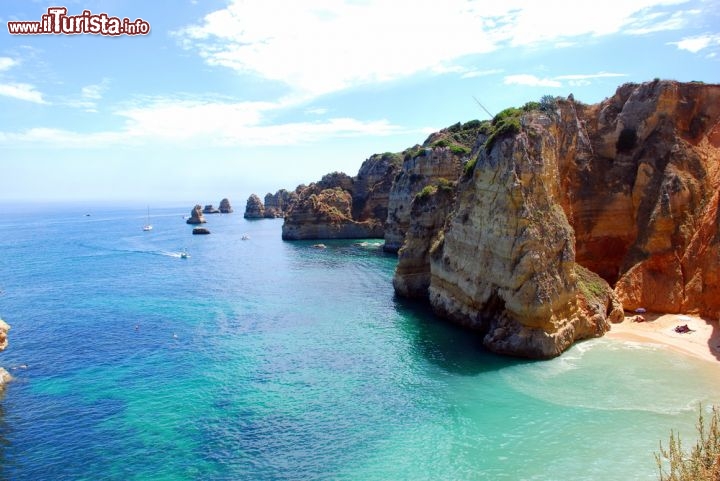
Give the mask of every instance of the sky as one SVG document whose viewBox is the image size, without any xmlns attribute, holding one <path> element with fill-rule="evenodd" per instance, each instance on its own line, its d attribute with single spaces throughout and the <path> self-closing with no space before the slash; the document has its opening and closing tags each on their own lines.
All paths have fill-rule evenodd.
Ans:
<svg viewBox="0 0 720 481">
<path fill-rule="evenodd" d="M 720 83 L 720 0 L 502 0 L 294 0 L 64 0 L 0 0 L 0 201 L 129 201 L 152 205 L 177 202 L 217 204 L 225 196 L 241 208 L 250 193 L 263 194 L 317 180 L 325 173 L 340 170 L 354 176 L 362 162 L 374 153 L 401 151 L 425 140 L 428 134 L 460 121 L 489 118 L 476 99 L 491 113 L 548 95 L 566 96 L 572 93 L 577 100 L 592 104 L 612 95 L 620 84 L 665 79 Z M 67 9 L 67 16 L 92 15 L 142 20 L 150 27 L 147 34 L 128 35 L 74 34 L 12 35 L 8 22 L 38 21 L 59 5 Z"/>
</svg>

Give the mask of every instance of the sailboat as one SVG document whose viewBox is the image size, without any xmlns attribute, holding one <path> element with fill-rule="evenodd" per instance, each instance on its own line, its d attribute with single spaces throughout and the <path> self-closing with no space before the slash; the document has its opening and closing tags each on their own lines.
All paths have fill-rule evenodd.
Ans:
<svg viewBox="0 0 720 481">
<path fill-rule="evenodd" d="M 152 226 L 150 223 L 149 214 L 149 208 L 148 206 L 147 217 L 147 222 L 143 227 L 143 231 L 151 231 L 153 227 Z"/>
</svg>

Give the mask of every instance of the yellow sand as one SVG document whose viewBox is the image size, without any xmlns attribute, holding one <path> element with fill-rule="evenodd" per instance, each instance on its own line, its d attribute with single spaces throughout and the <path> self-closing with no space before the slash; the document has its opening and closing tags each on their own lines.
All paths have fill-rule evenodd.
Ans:
<svg viewBox="0 0 720 481">
<path fill-rule="evenodd" d="M 652 343 L 662 345 L 681 353 L 716 363 L 720 366 L 720 327 L 718 321 L 712 321 L 694 316 L 675 314 L 656 314 L 646 313 L 640 315 L 644 317 L 646 322 L 633 322 L 634 314 L 626 316 L 624 322 L 612 325 L 611 331 L 607 333 L 606 337 L 613 339 Z M 677 326 L 686 324 L 692 331 L 688 333 L 676 333 L 673 329 Z"/>
</svg>

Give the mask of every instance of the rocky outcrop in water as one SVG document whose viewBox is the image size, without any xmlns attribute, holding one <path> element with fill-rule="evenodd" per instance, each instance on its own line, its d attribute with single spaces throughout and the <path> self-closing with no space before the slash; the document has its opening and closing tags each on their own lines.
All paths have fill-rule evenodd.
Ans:
<svg viewBox="0 0 720 481">
<path fill-rule="evenodd" d="M 195 227 L 197 228 L 193 228 L 192 233 L 194 235 L 207 235 L 211 233 L 209 229 L 202 227 Z"/>
<path fill-rule="evenodd" d="M 372 156 L 363 163 L 357 175 L 353 177 L 338 172 L 326 175 L 318 182 L 298 190 L 298 199 L 286 215 L 282 230 L 282 238 L 286 240 L 342 238 L 382 238 L 384 234 L 384 226 L 387 215 L 388 198 L 392 182 L 400 167 L 401 157 L 397 154 L 386 153 Z"/>
<path fill-rule="evenodd" d="M 202 208 L 199 204 L 194 206 L 195 207 L 191 210 L 190 217 L 186 221 L 187 224 L 199 224 L 207 222 L 203 215 Z"/>
<path fill-rule="evenodd" d="M 459 123 L 430 135 L 424 143 L 405 150 L 403 154 L 403 164 L 391 187 L 388 200 L 388 214 L 386 226 L 384 250 L 388 252 L 397 252 L 402 245 L 411 220 L 411 202 L 422 189 L 439 181 L 456 181 L 461 173 L 463 164 L 476 155 L 485 138 L 482 134 L 487 126 L 479 121 L 474 120 L 463 124 Z"/>
<path fill-rule="evenodd" d="M 275 194 L 269 193 L 266 194 L 264 200 L 264 216 L 267 218 L 283 218 L 287 212 L 298 199 L 298 194 L 295 192 L 290 192 L 284 189 L 280 189 Z"/>
<path fill-rule="evenodd" d="M 439 235 L 454 204 L 455 198 L 455 185 L 443 179 L 437 183 L 426 187 L 414 197 L 408 210 L 408 225 L 404 238 L 403 246 L 398 253 L 398 262 L 393 280 L 393 285 L 396 292 L 403 297 L 427 299 L 430 282 L 430 253 L 440 240 Z"/>
<path fill-rule="evenodd" d="M 10 326 L 4 321 L 0 318 L 0 351 L 4 351 L 8 345 L 8 331 L 10 330 Z M 3 389 L 6 383 L 10 381 L 12 377 L 5 369 L 0 367 L 0 389 Z"/>
<path fill-rule="evenodd" d="M 257 195 L 253 194 L 248 198 L 246 205 L 244 216 L 244 218 L 249 219 L 261 219 L 265 217 L 265 207 L 263 203 Z"/>
<path fill-rule="evenodd" d="M 219 209 L 220 213 L 226 214 L 233 213 L 233 209 L 230 202 L 228 198 L 223 198 L 220 203 L 219 205 Z"/>
<path fill-rule="evenodd" d="M 204 206 L 203 211 L 204 214 L 219 214 L 220 212 L 220 210 L 215 208 L 212 204 L 209 204 Z"/>
<path fill-rule="evenodd" d="M 525 133 L 496 140 L 492 150 L 482 150 L 469 176 L 462 179 L 452 214 L 430 254 L 429 300 L 435 311 L 444 317 L 482 332 L 484 346 L 495 352 L 537 358 L 556 356 L 578 339 L 601 335 L 610 328 L 606 313 L 622 318 L 622 309 L 613 309 L 612 293 L 608 285 L 597 277 L 592 287 L 604 301 L 598 305 L 587 298 L 581 284 L 585 271 L 575 263 L 573 231 L 556 199 L 561 196 L 559 166 L 556 156 L 542 155 L 543 146 L 552 145 L 551 136 L 545 127 L 546 116 L 538 115 L 538 121 L 525 128 Z"/>
</svg>

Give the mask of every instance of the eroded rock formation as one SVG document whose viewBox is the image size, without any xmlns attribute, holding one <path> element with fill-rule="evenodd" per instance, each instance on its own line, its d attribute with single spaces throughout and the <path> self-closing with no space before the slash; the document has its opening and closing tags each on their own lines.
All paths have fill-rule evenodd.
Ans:
<svg viewBox="0 0 720 481">
<path fill-rule="evenodd" d="M 430 284 L 430 251 L 440 241 L 440 233 L 453 206 L 455 199 L 455 185 L 440 181 L 439 183 L 426 187 L 414 197 L 408 210 L 408 222 L 409 226 L 404 236 L 404 243 L 398 254 L 398 263 L 393 280 L 393 285 L 396 292 L 403 297 L 426 299 L 428 295 L 428 288 Z"/>
<path fill-rule="evenodd" d="M 424 143 L 405 150 L 402 154 L 404 160 L 400 171 L 394 180 L 388 197 L 388 214 L 385 235 L 384 251 L 397 252 L 400 248 L 410 225 L 411 213 L 411 203 L 415 197 L 423 188 L 443 179 L 451 181 L 458 179 L 465 161 L 476 155 L 479 148 L 485 140 L 483 123 L 475 120 L 463 124 L 459 123 L 430 135 Z"/>
<path fill-rule="evenodd" d="M 223 198 L 220 203 L 219 206 L 219 211 L 224 214 L 233 213 L 233 209 L 230 202 L 228 198 Z"/>
<path fill-rule="evenodd" d="M 275 194 L 269 193 L 266 194 L 264 200 L 264 204 L 265 210 L 263 215 L 267 218 L 283 218 L 292 205 L 297 201 L 299 195 L 295 192 L 290 192 L 284 189 L 280 189 Z"/>
<path fill-rule="evenodd" d="M 298 198 L 286 215 L 282 230 L 282 237 L 286 240 L 342 238 L 383 238 L 389 193 L 394 178 L 399 169 L 401 158 L 398 154 L 385 153 L 372 156 L 363 163 L 356 177 L 336 172 L 325 176 L 318 182 L 298 190 Z"/>
<path fill-rule="evenodd" d="M 8 331 L 10 330 L 10 326 L 4 321 L 0 318 L 0 351 L 4 351 L 8 345 Z M 5 384 L 10 381 L 12 377 L 5 369 L 0 367 L 0 389 L 4 388 Z"/>
<path fill-rule="evenodd" d="M 601 335 L 627 311 L 642 307 L 649 311 L 697 314 L 712 319 L 720 318 L 720 85 L 657 81 L 621 86 L 613 96 L 596 105 L 581 104 L 572 98 L 543 98 L 541 102 L 503 111 L 490 123 L 473 124 L 474 131 L 459 140 L 453 136 L 432 139 L 401 154 L 376 155 L 367 160 L 356 177 L 335 173 L 301 189 L 283 227 L 283 239 L 385 236 L 387 251 L 402 246 L 393 285 L 400 296 L 427 298 L 438 314 L 479 331 L 486 346 L 496 352 L 542 359 L 558 355 L 578 339 Z"/>
<path fill-rule="evenodd" d="M 628 309 L 643 307 L 650 311 L 695 313 L 715 319 L 720 315 L 720 229 L 718 208 L 720 183 L 720 85 L 657 81 L 622 86 L 613 97 L 593 107 L 557 98 L 549 105 L 497 116 L 484 147 L 459 182 L 457 197 L 444 223 L 422 211 L 418 198 L 413 201 L 410 225 L 394 282 L 399 295 L 423 295 L 429 271 L 428 299 L 439 314 L 483 332 L 485 346 L 497 352 L 532 357 L 549 357 L 559 354 L 575 340 L 603 334 L 609 322 L 622 318 L 621 305 Z M 419 272 L 417 286 L 408 281 Z"/>
<path fill-rule="evenodd" d="M 718 221 L 718 194 L 720 187 L 720 85 L 655 81 L 640 85 L 630 84 L 620 87 L 614 96 L 597 105 L 581 108 L 571 101 L 559 104 L 560 117 L 556 129 L 559 141 L 576 137 L 579 141 L 563 143 L 579 152 L 574 158 L 565 159 L 566 200 L 564 204 L 576 233 L 578 262 L 598 273 L 612 284 L 626 310 L 641 307 L 655 311 L 696 313 L 716 320 L 720 315 L 720 225 Z"/>
<path fill-rule="evenodd" d="M 204 206 L 203 211 L 204 214 L 217 214 L 221 212 L 220 210 L 215 208 L 212 204 L 209 204 Z"/>
<path fill-rule="evenodd" d="M 516 136 L 497 140 L 490 151 L 482 150 L 470 175 L 462 180 L 452 215 L 431 252 L 429 298 L 434 310 L 444 317 L 482 332 L 484 345 L 495 352 L 538 358 L 552 357 L 559 354 L 576 340 L 603 334 L 609 327 L 606 313 L 622 318 L 622 310 L 612 310 L 612 296 L 609 286 L 598 278 L 599 294 L 607 301 L 599 304 L 587 299 L 580 285 L 579 267 L 575 261 L 573 230 L 557 200 L 562 194 L 557 156 L 543 155 L 543 147 L 552 144 L 552 136 L 546 128 L 549 118 L 538 114 L 538 121 L 526 126 L 524 132 Z"/>
<path fill-rule="evenodd" d="M 198 203 L 191 211 L 190 216 L 186 221 L 187 224 L 199 224 L 207 222 L 203 215 L 202 208 Z"/>
<path fill-rule="evenodd" d="M 263 203 L 259 197 L 255 194 L 251 194 L 246 203 L 244 218 L 249 219 L 260 219 L 265 217 L 265 207 Z"/>
</svg>

